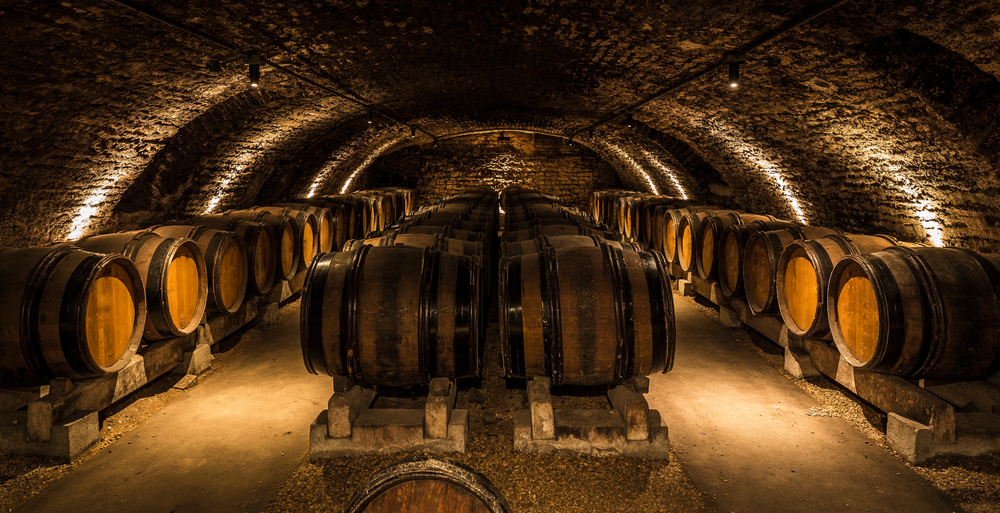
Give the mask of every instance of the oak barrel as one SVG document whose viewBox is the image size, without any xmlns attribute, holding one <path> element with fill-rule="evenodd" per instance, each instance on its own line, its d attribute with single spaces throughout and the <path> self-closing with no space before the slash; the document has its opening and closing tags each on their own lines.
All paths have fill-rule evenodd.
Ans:
<svg viewBox="0 0 1000 513">
<path fill-rule="evenodd" d="M 721 235 L 724 229 L 731 225 L 742 225 L 758 221 L 772 221 L 776 220 L 773 216 L 765 215 L 746 214 L 739 211 L 729 211 L 718 210 L 709 212 L 709 216 L 705 218 L 701 224 L 698 239 L 699 248 L 696 261 L 698 274 L 702 279 L 716 281 L 717 279 Z"/>
<path fill-rule="evenodd" d="M 611 232 L 592 229 L 583 226 L 569 225 L 549 225 L 545 226 L 536 226 L 531 228 L 504 233 L 501 240 L 507 242 L 522 241 L 536 238 L 542 236 L 579 235 L 593 235 L 610 240 L 618 240 L 618 235 Z"/>
<path fill-rule="evenodd" d="M 678 243 L 681 233 L 679 225 L 684 216 L 690 213 L 701 212 L 709 210 L 716 210 L 718 207 L 707 205 L 699 205 L 697 206 L 689 206 L 667 210 L 664 214 L 663 229 L 663 252 L 668 263 L 677 263 L 679 259 Z"/>
<path fill-rule="evenodd" d="M 342 210 L 342 215 L 345 221 L 343 239 L 338 243 L 342 245 L 345 240 L 362 237 L 366 234 L 365 229 L 365 210 L 364 203 L 360 198 L 347 194 L 316 197 L 302 197 L 292 198 L 292 202 L 324 207 L 333 211 L 339 206 Z"/>
<path fill-rule="evenodd" d="M 511 509 L 505 499 L 486 477 L 463 464 L 455 461 L 432 458 L 421 458 L 398 463 L 379 470 L 355 492 L 345 509 L 345 513 L 510 513 Z"/>
<path fill-rule="evenodd" d="M 301 203 L 279 203 L 272 206 L 287 208 L 311 213 L 315 217 L 317 225 L 317 252 L 324 253 L 339 250 L 343 242 L 347 240 L 344 231 L 343 208 L 338 206 L 332 209 L 327 207 L 317 206 Z"/>
<path fill-rule="evenodd" d="M 672 297 L 665 261 L 658 252 L 635 252 L 603 243 L 593 247 L 547 248 L 543 251 L 506 259 L 500 265 L 500 320 L 502 353 L 506 376 L 514 378 L 551 377 L 553 384 L 584 385 L 615 385 L 631 377 L 669 371 L 672 365 L 674 349 L 674 319 Z"/>
<path fill-rule="evenodd" d="M 207 304 L 207 274 L 203 256 L 198 246 L 193 240 L 185 238 L 165 238 L 147 230 L 86 237 L 72 243 L 86 250 L 102 253 L 120 253 L 134 262 L 144 283 L 147 313 L 143 337 L 150 340 L 157 340 L 189 334 L 194 331 L 202 321 Z"/>
<path fill-rule="evenodd" d="M 248 278 L 247 252 L 245 244 L 239 236 L 232 232 L 216 230 L 203 226 L 177 225 L 151 227 L 154 233 L 163 237 L 188 238 L 196 242 L 204 258 L 208 280 L 208 297 L 207 308 L 214 313 L 228 314 L 236 312 L 242 304 L 246 293 Z"/>
<path fill-rule="evenodd" d="M 831 274 L 827 306 L 833 338 L 843 358 L 856 367 L 913 378 L 944 380 L 973 380 L 997 370 L 1000 359 L 1000 257 L 983 255 L 961 248 L 910 248 L 895 246 L 878 252 L 862 255 L 847 255 L 838 262 Z"/>
<path fill-rule="evenodd" d="M 830 275 L 837 262 L 846 255 L 872 253 L 900 244 L 895 238 L 882 235 L 872 236 L 852 234 L 833 234 L 818 239 L 793 241 L 784 249 L 778 262 L 776 277 L 776 291 L 779 310 L 789 330 L 796 335 L 822 339 L 830 336 L 826 305 L 827 291 Z"/>
<path fill-rule="evenodd" d="M 536 253 L 549 248 L 592 247 L 605 243 L 610 244 L 614 247 L 618 247 L 634 251 L 641 251 L 640 246 L 631 243 L 614 241 L 609 241 L 595 235 L 561 235 L 551 236 L 543 235 L 536 238 L 520 241 L 502 243 L 502 258 L 518 257 L 528 254 Z"/>
<path fill-rule="evenodd" d="M 265 211 L 243 210 L 235 210 L 224 213 L 229 217 L 264 223 L 271 227 L 275 235 L 277 262 L 275 269 L 275 278 L 279 280 L 289 280 L 297 273 L 301 256 L 302 247 L 299 242 L 298 234 L 299 230 L 296 222 L 292 217 L 282 214 L 275 214 Z"/>
<path fill-rule="evenodd" d="M 120 254 L 101 254 L 84 251 L 70 244 L 52 247 L 0 251 L 0 385 L 13 387 L 45 385 L 55 378 L 84 379 L 122 370 L 129 362 L 139 346 L 146 319 L 145 293 L 140 273 L 132 261 Z"/>
<path fill-rule="evenodd" d="M 771 231 L 756 232 L 749 237 L 743 256 L 743 279 L 747 302 L 752 312 L 756 314 L 767 313 L 777 313 L 776 277 L 778 261 L 785 247 L 794 240 L 803 239 L 814 239 L 837 233 L 838 230 L 806 226 L 794 226 L 788 228 Z"/>
<path fill-rule="evenodd" d="M 271 288 L 274 283 L 278 258 L 274 230 L 267 224 L 217 214 L 197 217 L 191 220 L 193 224 L 206 226 L 218 230 L 230 231 L 238 235 L 243 242 L 246 251 L 247 273 L 247 291 L 252 294 L 261 295 L 266 294 Z"/>
<path fill-rule="evenodd" d="M 731 225 L 722 230 L 717 256 L 719 284 L 724 296 L 731 299 L 744 296 L 743 261 L 744 251 L 751 235 L 760 231 L 771 231 L 796 226 L 795 223 L 784 221 L 764 221 L 759 220 L 743 225 Z"/>
<path fill-rule="evenodd" d="M 298 266 L 298 270 L 305 270 L 313 258 L 319 251 L 319 238 L 320 226 L 316 216 L 309 212 L 285 207 L 267 206 L 257 206 L 250 210 L 268 212 L 275 215 L 284 215 L 294 220 L 294 225 L 297 230 L 297 239 L 300 244 Z"/>
<path fill-rule="evenodd" d="M 358 384 L 402 387 L 428 384 L 433 377 L 461 378 L 479 376 L 481 353 L 479 326 L 480 273 L 478 259 L 420 247 L 363 245 L 355 250 L 320 255 L 309 268 L 302 294 L 301 317 L 301 342 L 306 368 L 313 373 L 350 376 Z"/>
</svg>

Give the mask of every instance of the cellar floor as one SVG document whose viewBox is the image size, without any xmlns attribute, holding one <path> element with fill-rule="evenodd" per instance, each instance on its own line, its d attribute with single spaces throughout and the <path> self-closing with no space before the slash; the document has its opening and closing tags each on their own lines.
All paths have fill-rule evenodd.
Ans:
<svg viewBox="0 0 1000 513">
<path fill-rule="evenodd" d="M 672 462 L 628 458 L 525 455 L 511 452 L 513 411 L 526 406 L 524 390 L 506 389 L 495 358 L 489 358 L 483 384 L 488 400 L 483 404 L 471 404 L 467 392 L 460 393 L 458 407 L 470 410 L 470 445 L 467 453 L 447 456 L 464 462 L 491 478 L 516 512 L 633 511 L 867 511 L 944 512 L 960 510 L 948 498 L 841 418 L 827 416 L 819 403 L 752 350 L 746 332 L 722 328 L 688 299 L 675 297 L 679 347 L 674 371 L 651 378 L 650 404 L 664 414 L 675 456 Z M 298 304 L 282 308 L 281 323 L 275 328 L 253 330 L 231 353 L 224 353 L 225 363 L 192 389 L 183 392 L 145 420 L 24 503 L 17 511 L 179 511 L 340 511 L 343 504 L 376 468 L 398 461 L 406 455 L 377 455 L 320 462 L 307 459 L 309 425 L 324 407 L 332 389 L 329 378 L 310 375 L 303 368 L 298 341 Z M 586 397 L 556 397 L 556 407 L 604 408 L 608 402 L 601 395 Z M 420 407 L 420 398 L 379 398 L 379 407 Z M 487 353 L 496 354 L 500 338 L 494 321 L 487 331 Z"/>
<path fill-rule="evenodd" d="M 959 510 L 952 500 L 842 418 L 826 415 L 823 405 L 755 354 L 745 343 L 749 335 L 742 330 L 728 330 L 715 323 L 688 300 L 674 296 L 678 343 L 674 371 L 653 378 L 647 398 L 651 408 L 659 410 L 670 430 L 671 445 L 696 487 L 705 494 L 709 505 L 720 511 L 763 512 L 879 511 L 924 512 L 947 512 Z"/>
</svg>

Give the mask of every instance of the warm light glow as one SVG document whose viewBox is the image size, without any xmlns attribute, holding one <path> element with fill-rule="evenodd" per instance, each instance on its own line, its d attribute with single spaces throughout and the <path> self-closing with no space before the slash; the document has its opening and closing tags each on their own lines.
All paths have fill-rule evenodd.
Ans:
<svg viewBox="0 0 1000 513">
<path fill-rule="evenodd" d="M 230 185 L 237 176 L 238 172 L 243 170 L 244 166 L 240 165 L 235 167 L 234 170 L 227 173 L 223 177 L 216 185 L 217 192 L 208 203 L 204 212 L 204 214 L 211 214 L 215 208 L 228 191 Z"/>
<path fill-rule="evenodd" d="M 737 88 L 739 84 L 735 82 L 734 82 L 729 85 L 733 88 Z"/>
<path fill-rule="evenodd" d="M 615 155 L 619 160 L 627 164 L 631 169 L 639 174 L 644 178 L 653 194 L 659 195 L 660 194 L 654 182 L 641 164 L 634 159 L 627 151 L 616 145 L 602 140 L 600 144 L 602 145 Z"/>
<path fill-rule="evenodd" d="M 804 213 L 795 197 L 781 174 L 777 172 L 774 165 L 765 160 L 758 160 L 757 164 L 778 187 L 782 194 L 788 201 L 792 209 L 795 213 L 799 221 L 804 224 L 808 224 L 805 219 Z"/>
<path fill-rule="evenodd" d="M 686 200 L 688 199 L 686 192 L 672 170 L 653 155 L 646 150 L 642 150 L 644 157 L 654 166 L 658 168 L 670 178 L 682 198 Z"/>
<path fill-rule="evenodd" d="M 100 211 L 99 206 L 108 200 L 108 195 L 115 190 L 116 183 L 128 174 L 120 170 L 114 170 L 110 176 L 101 181 L 98 187 L 84 202 L 80 208 L 70 228 L 67 240 L 75 240 L 81 238 L 84 234 L 86 229 L 90 224 L 93 218 L 97 216 Z"/>
<path fill-rule="evenodd" d="M 371 152 L 363 162 L 354 169 L 340 190 L 340 194 L 344 194 L 348 192 L 351 184 L 358 174 L 364 170 L 369 166 L 389 148 L 395 145 L 402 137 L 396 136 L 391 139 L 377 148 L 375 151 Z M 314 186 L 310 191 L 315 191 L 315 183 Z"/>
</svg>

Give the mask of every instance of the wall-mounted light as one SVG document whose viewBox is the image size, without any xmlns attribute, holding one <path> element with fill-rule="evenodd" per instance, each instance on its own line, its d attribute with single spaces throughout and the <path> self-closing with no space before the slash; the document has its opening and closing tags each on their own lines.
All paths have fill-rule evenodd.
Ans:
<svg viewBox="0 0 1000 513">
<path fill-rule="evenodd" d="M 410 136 L 411 138 L 415 138 L 416 136 L 416 128 L 412 126 L 410 128 Z"/>
<path fill-rule="evenodd" d="M 728 63 L 728 83 L 731 88 L 736 88 L 740 86 L 740 64 L 745 63 L 746 59 L 745 56 L 732 53 L 728 53 L 724 55 L 724 62 Z"/>
<path fill-rule="evenodd" d="M 590 142 L 593 142 L 594 140 L 594 130 L 592 129 L 588 131 L 588 138 Z"/>
<path fill-rule="evenodd" d="M 243 63 L 249 65 L 249 79 L 251 87 L 258 87 L 260 82 L 260 67 L 263 63 L 263 59 L 260 53 L 255 51 L 250 51 L 245 54 L 243 58 Z"/>
<path fill-rule="evenodd" d="M 374 114 L 374 108 L 372 105 L 368 105 L 370 106 L 367 106 L 367 122 L 370 126 L 373 122 Z"/>
<path fill-rule="evenodd" d="M 630 112 L 626 114 L 626 124 L 628 128 L 632 128 L 634 124 L 634 118 L 633 113 Z"/>
</svg>

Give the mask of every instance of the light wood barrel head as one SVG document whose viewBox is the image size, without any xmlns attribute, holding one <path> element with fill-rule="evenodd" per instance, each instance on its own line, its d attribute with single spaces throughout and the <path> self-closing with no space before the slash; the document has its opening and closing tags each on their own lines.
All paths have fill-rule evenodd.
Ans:
<svg viewBox="0 0 1000 513">
<path fill-rule="evenodd" d="M 179 329 L 183 330 L 195 321 L 194 317 L 199 309 L 199 302 L 204 297 L 198 263 L 194 254 L 186 246 L 179 246 L 169 265 L 167 277 L 167 287 L 166 296 L 171 320 Z"/>
<path fill-rule="evenodd" d="M 304 221 L 304 226 L 302 240 L 302 247 L 303 265 L 308 266 L 311 262 L 316 253 L 315 233 L 312 224 Z"/>
<path fill-rule="evenodd" d="M 844 270 L 837 285 L 836 304 L 838 317 L 837 323 L 845 346 L 861 364 L 866 364 L 873 358 L 878 343 L 880 328 L 880 320 L 877 297 L 871 282 L 861 266 L 855 262 L 851 262 Z"/>
<path fill-rule="evenodd" d="M 333 234 L 332 221 L 331 215 L 328 215 L 319 216 L 320 224 L 319 244 L 321 252 L 329 252 L 332 248 L 333 243 L 332 238 Z"/>
<path fill-rule="evenodd" d="M 670 261 L 674 260 L 676 256 L 676 223 L 672 217 L 671 217 L 666 220 L 666 226 L 663 244 L 667 258 Z"/>
<path fill-rule="evenodd" d="M 811 328 L 816 319 L 820 290 L 816 271 L 805 250 L 799 246 L 789 255 L 784 275 L 784 295 L 786 308 L 797 328 L 802 331 L 806 331 Z"/>
<path fill-rule="evenodd" d="M 224 245 L 221 261 L 221 270 L 218 283 L 219 295 L 223 303 L 223 307 L 228 310 L 234 308 L 245 292 L 245 288 L 247 272 L 244 252 L 234 238 L 229 238 Z"/>
<path fill-rule="evenodd" d="M 283 226 L 280 238 L 280 263 L 283 276 L 289 277 L 293 271 L 294 255 L 294 242 L 295 238 L 290 223 Z"/>
<path fill-rule="evenodd" d="M 722 246 L 722 262 L 720 262 L 719 276 L 720 280 L 727 289 L 734 292 L 738 288 L 740 269 L 741 264 L 739 243 L 736 236 L 729 232 L 725 232 L 723 237 Z"/>
<path fill-rule="evenodd" d="M 253 270 L 253 274 L 257 290 L 265 290 L 270 282 L 273 274 L 275 251 L 272 238 L 266 230 L 260 230 L 256 238 L 257 240 L 253 247 L 253 253 L 255 266 Z"/>
<path fill-rule="evenodd" d="M 692 228 L 690 223 L 685 223 L 684 226 L 681 238 L 681 244 L 677 251 L 679 251 L 682 268 L 690 270 L 691 268 L 694 247 L 693 246 L 693 237 Z"/>
<path fill-rule="evenodd" d="M 85 331 L 87 338 L 87 347 L 95 362 L 102 367 L 109 367 L 119 360 L 128 349 L 135 330 L 136 307 L 132 285 L 132 278 L 122 266 L 115 263 L 110 263 L 102 269 L 90 288 L 86 301 L 85 320 Z"/>
<path fill-rule="evenodd" d="M 752 300 L 757 307 L 762 307 L 767 301 L 770 288 L 771 275 L 769 257 L 764 239 L 755 237 L 747 246 L 744 257 L 744 282 L 747 298 Z"/>
<path fill-rule="evenodd" d="M 701 249 L 700 256 L 702 268 L 706 276 L 711 273 L 715 258 L 715 232 L 711 227 L 710 223 L 705 223 L 702 233 Z"/>
<path fill-rule="evenodd" d="M 364 513 L 490 513 L 490 509 L 476 496 L 457 484 L 441 480 L 422 479 L 408 481 L 395 485 L 374 498 L 364 509 Z"/>
</svg>

